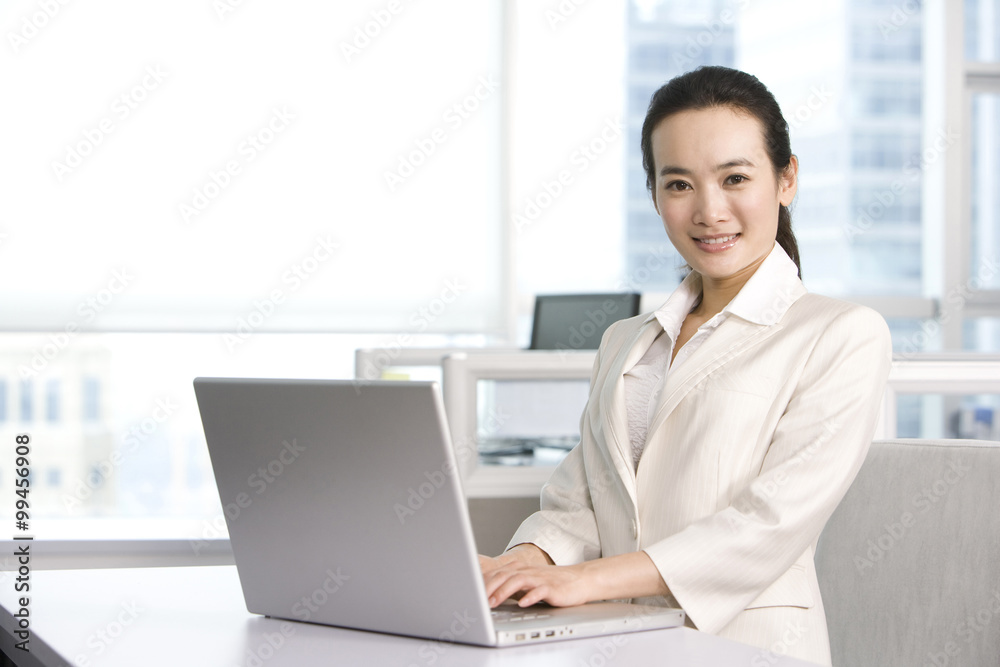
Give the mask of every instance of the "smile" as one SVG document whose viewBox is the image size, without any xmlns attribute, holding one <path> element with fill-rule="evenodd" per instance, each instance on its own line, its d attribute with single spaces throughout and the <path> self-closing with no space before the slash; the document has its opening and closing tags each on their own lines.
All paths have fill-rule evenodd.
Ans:
<svg viewBox="0 0 1000 667">
<path fill-rule="evenodd" d="M 710 238 L 696 238 L 694 239 L 699 248 L 708 252 L 720 252 L 726 250 L 735 246 L 741 235 L 737 233 L 725 236 Z"/>
</svg>

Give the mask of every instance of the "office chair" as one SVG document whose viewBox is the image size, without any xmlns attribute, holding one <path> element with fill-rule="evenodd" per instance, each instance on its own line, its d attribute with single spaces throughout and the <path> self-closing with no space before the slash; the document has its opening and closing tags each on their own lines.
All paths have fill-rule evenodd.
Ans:
<svg viewBox="0 0 1000 667">
<path fill-rule="evenodd" d="M 833 664 L 846 667 L 997 665 L 1000 654 L 1000 486 L 1000 442 L 967 440 L 897 440 L 874 442 L 860 473 L 821 534 L 815 560 L 829 627 Z"/>
</svg>

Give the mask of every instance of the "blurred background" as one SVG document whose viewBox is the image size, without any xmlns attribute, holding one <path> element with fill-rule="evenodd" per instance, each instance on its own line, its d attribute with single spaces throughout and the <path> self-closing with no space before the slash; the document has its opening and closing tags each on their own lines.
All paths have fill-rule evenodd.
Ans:
<svg viewBox="0 0 1000 667">
<path fill-rule="evenodd" d="M 682 261 L 669 244 L 645 189 L 638 135 L 651 93 L 674 75 L 711 63 L 755 73 L 780 100 L 800 163 L 800 188 L 792 211 L 807 289 L 869 305 L 887 317 L 899 357 L 999 353 L 1000 345 L 1000 1 L 639 0 L 286 2 L 211 0 L 159 2 L 1 2 L 0 105 L 0 439 L 0 494 L 12 491 L 14 434 L 30 433 L 34 446 L 32 489 L 38 537 L 226 536 L 191 384 L 195 376 L 353 378 L 358 348 L 527 347 L 537 294 L 639 292 L 653 308 L 680 282 Z M 899 396 L 896 427 L 900 437 L 1000 437 L 997 395 L 949 396 L 928 393 Z M 587 392 L 571 386 L 559 417 L 573 429 Z M 487 394 L 499 401 L 512 393 L 497 386 Z"/>
</svg>

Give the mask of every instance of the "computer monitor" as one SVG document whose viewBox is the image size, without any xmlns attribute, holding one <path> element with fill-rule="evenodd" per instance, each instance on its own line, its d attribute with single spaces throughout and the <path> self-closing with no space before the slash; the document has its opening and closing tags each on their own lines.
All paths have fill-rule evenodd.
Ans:
<svg viewBox="0 0 1000 667">
<path fill-rule="evenodd" d="M 638 315 L 640 306 L 640 293 L 609 293 L 605 294 L 565 294 L 536 296 L 530 350 L 593 350 L 598 348 L 604 331 L 615 321 Z"/>
</svg>

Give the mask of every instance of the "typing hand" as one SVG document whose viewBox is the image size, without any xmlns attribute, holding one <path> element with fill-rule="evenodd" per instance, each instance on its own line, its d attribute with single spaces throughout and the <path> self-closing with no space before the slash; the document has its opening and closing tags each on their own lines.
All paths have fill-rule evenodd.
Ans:
<svg viewBox="0 0 1000 667">
<path fill-rule="evenodd" d="M 501 567 L 503 563 L 499 559 L 499 557 L 495 558 L 480 554 L 478 555 L 480 567 L 484 576 Z"/>
<path fill-rule="evenodd" d="M 555 606 L 572 606 L 598 600 L 623 599 L 651 596 L 667 596 L 670 591 L 652 560 L 642 551 L 595 559 L 572 565 L 556 566 L 545 552 L 533 545 L 527 544 L 517 546 L 497 558 L 480 557 L 490 607 L 495 607 L 510 598 L 519 599 L 519 605 L 523 607 L 543 601 Z"/>
<path fill-rule="evenodd" d="M 543 601 L 555 606 L 572 606 L 581 604 L 594 600 L 588 593 L 589 588 L 583 569 L 580 565 L 564 566 L 530 564 L 516 560 L 502 564 L 490 563 L 491 568 L 488 572 L 484 566 L 484 579 L 490 606 L 495 607 L 510 598 L 519 599 L 519 606 L 524 607 Z"/>
</svg>

